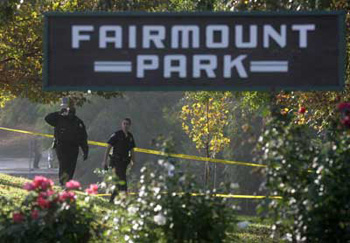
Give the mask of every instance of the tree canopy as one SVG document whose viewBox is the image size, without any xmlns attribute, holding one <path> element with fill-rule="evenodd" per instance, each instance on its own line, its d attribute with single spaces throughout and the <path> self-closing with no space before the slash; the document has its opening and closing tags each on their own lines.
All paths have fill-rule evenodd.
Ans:
<svg viewBox="0 0 350 243">
<path fill-rule="evenodd" d="M 146 0 L 139 3 L 128 3 L 128 1 L 98 0 L 70 0 L 66 1 L 54 0 L 32 0 L 28 1 L 18 0 L 10 0 L 0 3 L 0 96 L 0 107 L 7 101 L 15 97 L 22 97 L 38 103 L 48 103 L 57 101 L 61 97 L 71 97 L 78 106 L 88 100 L 85 92 L 43 92 L 42 87 L 43 53 L 43 32 L 44 26 L 43 21 L 45 12 L 52 11 L 66 12 L 87 11 L 119 11 L 137 9 L 137 10 L 152 11 L 161 10 L 164 3 L 164 1 L 155 2 Z M 118 96 L 121 92 L 95 92 L 101 96 L 107 98 Z"/>
<path fill-rule="evenodd" d="M 267 0 L 259 0 L 255 1 L 232 1 L 226 5 L 229 9 L 238 11 L 243 10 L 249 11 L 258 10 L 272 10 L 276 11 L 285 10 L 301 11 L 318 10 L 342 10 L 346 12 L 346 50 L 345 85 L 344 90 L 340 92 L 330 91 L 326 91 L 302 92 L 298 91 L 292 92 L 277 92 L 269 94 L 261 92 L 244 92 L 236 94 L 243 102 L 246 106 L 257 110 L 262 109 L 266 111 L 266 105 L 271 104 L 276 105 L 280 108 L 280 112 L 293 112 L 297 115 L 300 108 L 306 109 L 302 114 L 295 116 L 294 122 L 300 124 L 309 124 L 319 131 L 324 130 L 327 126 L 337 103 L 350 100 L 350 35 L 349 31 L 350 27 L 350 2 L 346 0 L 311 0 L 307 1 L 297 0 L 292 1 L 284 0 L 279 1 Z"/>
</svg>

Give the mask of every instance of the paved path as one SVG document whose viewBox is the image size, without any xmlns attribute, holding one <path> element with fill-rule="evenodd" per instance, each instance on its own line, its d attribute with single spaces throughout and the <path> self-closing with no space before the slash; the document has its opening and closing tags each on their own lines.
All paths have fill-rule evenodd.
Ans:
<svg viewBox="0 0 350 243">
<path fill-rule="evenodd" d="M 0 155 L 0 170 L 15 169 L 29 169 L 29 158 L 17 158 L 1 157 Z"/>
<path fill-rule="evenodd" d="M 1 157 L 0 155 L 0 173 L 4 173 L 6 174 L 23 176 L 25 177 L 32 178 L 36 175 L 53 176 L 57 176 L 58 170 L 59 169 L 55 168 L 48 169 L 46 164 L 45 161 L 40 161 L 39 166 L 42 168 L 37 169 L 29 168 L 29 158 L 17 158 Z"/>
</svg>

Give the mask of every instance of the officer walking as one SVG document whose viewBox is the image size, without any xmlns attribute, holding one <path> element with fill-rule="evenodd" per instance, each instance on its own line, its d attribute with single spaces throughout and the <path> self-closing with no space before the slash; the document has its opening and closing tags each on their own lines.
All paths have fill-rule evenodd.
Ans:
<svg viewBox="0 0 350 243">
<path fill-rule="evenodd" d="M 131 121 L 129 118 L 125 118 L 121 123 L 122 129 L 112 134 L 108 141 L 108 146 L 105 152 L 104 159 L 102 163 L 102 168 L 106 169 L 110 166 L 118 178 L 119 182 L 117 185 L 118 191 L 124 191 L 127 195 L 127 188 L 126 171 L 129 163 L 132 167 L 135 162 L 135 158 L 134 149 L 136 145 L 132 134 L 129 130 L 131 125 Z M 116 190 L 111 194 L 110 202 L 113 202 L 116 195 L 118 194 Z M 114 150 L 110 159 L 110 163 L 108 166 L 108 159 L 112 146 Z"/>
<path fill-rule="evenodd" d="M 88 152 L 87 135 L 85 126 L 82 120 L 78 118 L 75 114 L 75 108 L 64 107 L 58 112 L 50 113 L 45 117 L 45 121 L 49 124 L 54 127 L 54 139 L 55 137 L 54 145 L 59 163 L 59 181 L 62 187 L 66 182 L 72 179 L 75 171 L 77 160 L 79 152 L 79 147 L 81 147 L 83 154 L 83 159 L 86 160 L 88 156 Z"/>
</svg>

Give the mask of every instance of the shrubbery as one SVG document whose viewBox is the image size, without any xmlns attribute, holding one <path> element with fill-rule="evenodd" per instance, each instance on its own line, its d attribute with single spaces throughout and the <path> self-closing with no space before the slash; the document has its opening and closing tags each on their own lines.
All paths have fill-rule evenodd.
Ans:
<svg viewBox="0 0 350 243">
<path fill-rule="evenodd" d="M 350 172 L 350 104 L 344 103 L 338 106 L 338 110 L 334 115 L 327 133 L 317 135 L 308 124 L 300 125 L 291 122 L 293 114 L 287 114 L 283 117 L 278 117 L 271 121 L 260 142 L 264 151 L 262 159 L 268 165 L 266 186 L 272 195 L 282 196 L 282 200 L 267 200 L 260 210 L 273 218 L 275 223 L 273 227 L 275 234 L 281 234 L 285 240 L 297 242 L 350 242 L 350 182 L 349 178 Z M 298 115 L 304 116 L 304 113 Z"/>
<path fill-rule="evenodd" d="M 107 233 L 117 242 L 208 242 L 224 242 L 228 231 L 232 232 L 236 220 L 233 207 L 228 205 L 225 199 L 219 198 L 214 196 L 215 192 L 211 191 L 202 191 L 195 185 L 193 176 L 173 174 L 171 170 L 174 168 L 168 162 L 160 160 L 161 169 L 154 172 L 145 167 L 141 170 L 142 174 L 140 179 L 139 192 L 134 196 L 130 196 L 126 198 L 121 195 L 114 201 L 117 207 L 106 215 L 105 220 L 113 222 L 113 229 Z M 109 174 L 105 176 L 111 178 Z"/>
<path fill-rule="evenodd" d="M 77 194 L 71 190 L 80 188 L 80 182 L 72 181 L 67 182 L 65 191 L 59 192 L 53 190 L 53 183 L 51 180 L 41 176 L 37 176 L 33 181 L 24 185 L 24 188 L 30 192 L 19 207 L 12 210 L 11 202 L 2 197 L 0 199 L 0 238 L 2 242 L 26 242 L 30 243 L 35 242 L 62 242 L 70 243 L 79 242 L 86 243 L 91 237 L 99 238 L 103 231 L 97 222 L 93 214 L 92 209 L 93 205 L 80 200 L 77 204 Z M 96 185 L 91 185 L 87 192 L 93 195 L 97 190 Z"/>
<path fill-rule="evenodd" d="M 236 223 L 236 219 L 233 206 L 228 204 L 224 198 L 215 197 L 215 191 L 204 191 L 199 189 L 194 182 L 193 176 L 174 174 L 174 166 L 166 161 L 160 161 L 160 170 L 156 170 L 143 168 L 138 192 L 127 197 L 119 195 L 110 209 L 106 208 L 102 215 L 96 215 L 96 210 L 93 210 L 94 204 L 88 195 L 73 190 L 80 189 L 80 183 L 72 180 L 66 183 L 66 190 L 58 192 L 54 190 L 52 180 L 38 175 L 32 182 L 26 183 L 23 187 L 29 192 L 25 199 L 18 207 L 14 207 L 5 197 L 0 197 L 0 240 L 6 242 L 65 242 L 69 243 L 94 241 L 101 242 L 198 242 L 225 242 L 228 232 L 232 233 Z M 111 171 L 104 173 L 105 181 L 100 184 L 102 188 L 108 185 L 108 189 L 113 189 L 117 183 Z M 97 194 L 98 185 L 92 185 L 85 191 L 89 194 Z"/>
</svg>

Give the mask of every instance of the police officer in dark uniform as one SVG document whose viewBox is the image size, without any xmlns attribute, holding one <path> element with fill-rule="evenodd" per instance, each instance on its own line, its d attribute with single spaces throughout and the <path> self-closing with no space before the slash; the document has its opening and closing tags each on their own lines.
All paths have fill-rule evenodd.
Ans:
<svg viewBox="0 0 350 243">
<path fill-rule="evenodd" d="M 125 118 L 122 122 L 122 129 L 112 134 L 108 141 L 108 146 L 105 153 L 104 159 L 102 163 L 102 168 L 107 169 L 109 165 L 115 173 L 119 181 L 117 185 L 118 191 L 124 191 L 127 195 L 127 188 L 126 171 L 129 164 L 133 166 L 135 159 L 134 149 L 136 145 L 133 136 L 129 131 L 131 125 L 131 121 L 129 118 Z M 117 191 L 114 191 L 109 201 L 112 202 L 117 194 Z M 113 148 L 112 156 L 110 156 L 110 163 L 108 166 L 108 159 L 110 152 L 111 148 Z"/>
<path fill-rule="evenodd" d="M 88 152 L 89 150 L 87 140 L 87 135 L 85 126 L 82 120 L 78 118 L 75 114 L 75 107 L 69 108 L 62 108 L 60 112 L 56 112 L 48 114 L 45 118 L 46 122 L 55 128 L 54 133 L 55 140 L 54 141 L 54 145 L 59 163 L 59 179 L 61 186 L 64 186 L 66 182 L 72 179 L 75 171 L 77 160 L 79 152 L 79 147 L 81 147 L 83 154 L 83 159 L 86 160 L 88 156 Z"/>
</svg>

